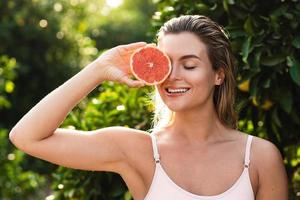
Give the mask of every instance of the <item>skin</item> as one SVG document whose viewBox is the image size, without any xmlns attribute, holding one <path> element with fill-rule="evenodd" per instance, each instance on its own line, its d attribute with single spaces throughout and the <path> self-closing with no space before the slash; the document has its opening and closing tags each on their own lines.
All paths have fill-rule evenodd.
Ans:
<svg viewBox="0 0 300 200">
<path fill-rule="evenodd" d="M 121 127 L 111 127 L 90 131 L 71 130 L 58 128 L 68 114 L 79 102 L 84 97 L 102 82 L 108 80 L 124 83 L 131 87 L 140 87 L 144 85 L 141 81 L 130 80 L 129 67 L 129 57 L 137 49 L 146 45 L 146 43 L 134 43 L 136 44 L 123 45 L 110 49 L 44 98 L 36 105 L 14 126 L 10 133 L 10 139 L 14 145 L 23 151 L 38 158 L 60 165 L 76 169 L 117 172 L 122 176 L 135 200 L 143 200 L 148 191 L 153 177 L 155 167 L 150 136 L 144 131 Z M 223 192 L 230 188 L 240 175 L 243 169 L 244 152 L 246 139 L 246 134 L 224 127 L 220 122 L 213 107 L 212 96 L 215 85 L 222 84 L 224 77 L 222 70 L 216 72 L 212 70 L 206 51 L 205 45 L 191 33 L 165 35 L 158 45 L 172 60 L 172 72 L 165 82 L 157 86 L 162 98 L 168 107 L 175 112 L 175 118 L 171 125 L 157 133 L 158 146 L 162 165 L 172 180 L 178 185 L 189 192 L 200 195 L 215 195 Z M 251 149 L 250 180 L 257 200 L 287 200 L 287 179 L 281 156 L 278 150 L 272 143 L 254 136 Z M 170 97 L 165 92 L 165 87 L 187 87 L 191 89 L 184 95 L 179 97 Z M 192 54 L 200 58 L 179 59 L 183 56 Z M 197 66 L 193 69 L 187 69 L 183 66 Z M 64 99 L 64 101 L 57 101 L 57 99 Z M 44 113 L 52 113 L 48 115 Z"/>
</svg>

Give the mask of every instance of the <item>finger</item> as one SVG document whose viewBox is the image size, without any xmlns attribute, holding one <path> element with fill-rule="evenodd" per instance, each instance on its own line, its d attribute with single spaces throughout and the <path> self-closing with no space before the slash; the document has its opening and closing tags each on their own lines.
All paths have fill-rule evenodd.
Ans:
<svg viewBox="0 0 300 200">
<path fill-rule="evenodd" d="M 121 45 L 121 47 L 125 49 L 127 51 L 131 51 L 136 49 L 139 48 L 146 46 L 148 44 L 145 42 L 134 42 L 136 43 L 132 43 L 125 45 Z"/>
<path fill-rule="evenodd" d="M 150 43 L 145 46 L 156 47 L 158 46 L 154 43 Z"/>
<path fill-rule="evenodd" d="M 130 87 L 136 87 L 134 88 L 144 87 L 145 86 L 144 82 L 133 80 L 132 84 L 133 83 Z"/>
<path fill-rule="evenodd" d="M 127 76 L 123 76 L 120 81 L 120 82 L 124 83 L 130 87 L 141 87 L 145 86 L 145 83 L 143 81 L 137 80 L 133 80 L 129 77 Z"/>
<path fill-rule="evenodd" d="M 154 43 L 149 43 L 143 46 L 141 47 L 147 46 L 152 47 L 156 47 L 158 46 Z M 132 53 L 138 50 L 136 49 L 132 49 L 127 52 Z"/>
</svg>

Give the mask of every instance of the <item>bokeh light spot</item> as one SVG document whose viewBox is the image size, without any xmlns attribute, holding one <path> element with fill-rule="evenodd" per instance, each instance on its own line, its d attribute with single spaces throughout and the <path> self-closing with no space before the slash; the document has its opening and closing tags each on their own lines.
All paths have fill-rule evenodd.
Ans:
<svg viewBox="0 0 300 200">
<path fill-rule="evenodd" d="M 55 198 L 55 196 L 54 195 L 50 195 L 46 197 L 45 200 L 54 200 Z"/>
<path fill-rule="evenodd" d="M 63 7 L 61 3 L 55 3 L 54 5 L 54 9 L 57 13 L 58 12 L 62 11 Z"/>
<path fill-rule="evenodd" d="M 8 93 L 12 93 L 14 90 L 15 85 L 14 84 L 12 81 L 6 81 L 5 86 L 5 91 Z"/>
<path fill-rule="evenodd" d="M 15 160 L 15 154 L 14 153 L 10 153 L 10 155 L 9 153 L 7 157 L 9 161 L 10 160 L 12 160 L 10 161 Z"/>
<path fill-rule="evenodd" d="M 123 105 L 118 105 L 116 109 L 119 111 L 121 111 L 125 110 L 125 106 Z"/>
<path fill-rule="evenodd" d="M 64 35 L 64 32 L 60 31 L 56 33 L 56 37 L 59 39 L 63 39 Z"/>
<path fill-rule="evenodd" d="M 39 26 L 43 28 L 46 28 L 48 25 L 48 21 L 44 19 L 43 19 L 39 21 Z"/>
</svg>

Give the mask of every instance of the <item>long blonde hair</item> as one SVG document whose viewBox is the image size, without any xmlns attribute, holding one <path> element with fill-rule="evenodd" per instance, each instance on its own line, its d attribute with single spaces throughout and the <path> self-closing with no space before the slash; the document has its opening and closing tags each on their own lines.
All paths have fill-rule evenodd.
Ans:
<svg viewBox="0 0 300 200">
<path fill-rule="evenodd" d="M 199 15 L 185 15 L 175 18 L 173 18 L 165 23 L 159 30 L 157 34 L 157 41 L 159 42 L 162 37 L 167 34 L 174 34 L 184 32 L 189 32 L 195 34 L 206 45 L 209 59 L 212 64 L 213 70 L 217 71 L 221 66 L 224 70 L 225 78 L 222 84 L 215 86 L 213 97 L 215 108 L 219 119 L 225 126 L 236 129 L 237 125 L 237 115 L 234 108 L 235 102 L 235 91 L 236 85 L 235 76 L 236 72 L 233 55 L 228 37 L 220 25 L 205 16 Z M 153 131 L 157 130 L 167 126 L 173 121 L 174 114 L 163 102 L 157 90 L 155 88 L 153 99 L 155 109 L 154 112 L 154 118 L 153 122 L 154 126 Z"/>
</svg>

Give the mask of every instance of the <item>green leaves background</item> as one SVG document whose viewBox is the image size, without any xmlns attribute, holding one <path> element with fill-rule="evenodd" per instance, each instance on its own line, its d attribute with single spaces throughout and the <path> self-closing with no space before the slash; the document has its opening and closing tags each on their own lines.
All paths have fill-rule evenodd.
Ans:
<svg viewBox="0 0 300 200">
<path fill-rule="evenodd" d="M 201 14 L 209 16 L 224 27 L 229 36 L 238 67 L 237 108 L 239 115 L 239 129 L 246 132 L 272 141 L 281 150 L 289 178 L 290 200 L 297 199 L 300 188 L 300 74 L 300 34 L 300 1 L 260 0 L 151 0 L 139 1 L 125 0 L 122 6 L 110 10 L 109 14 L 103 14 L 102 9 L 106 9 L 104 0 L 79 1 L 75 0 L 43 1 L 38 0 L 26 1 L 16 0 L 0 1 L 0 137 L 0 184 L 0 199 L 72 199 L 103 199 L 107 200 L 132 199 L 122 179 L 117 174 L 105 173 L 87 172 L 58 167 L 26 155 L 15 149 L 8 141 L 8 132 L 17 121 L 40 99 L 76 72 L 106 49 L 119 44 L 143 40 L 153 43 L 155 34 L 164 21 L 183 14 Z M 130 89 L 122 85 L 107 82 L 99 86 L 72 111 L 62 125 L 64 127 L 88 130 L 117 125 L 147 130 L 151 127 L 152 109 L 148 96 L 151 92 L 152 88 Z M 47 20 L 47 26 L 43 29 L 39 24 L 42 19 Z"/>
</svg>

